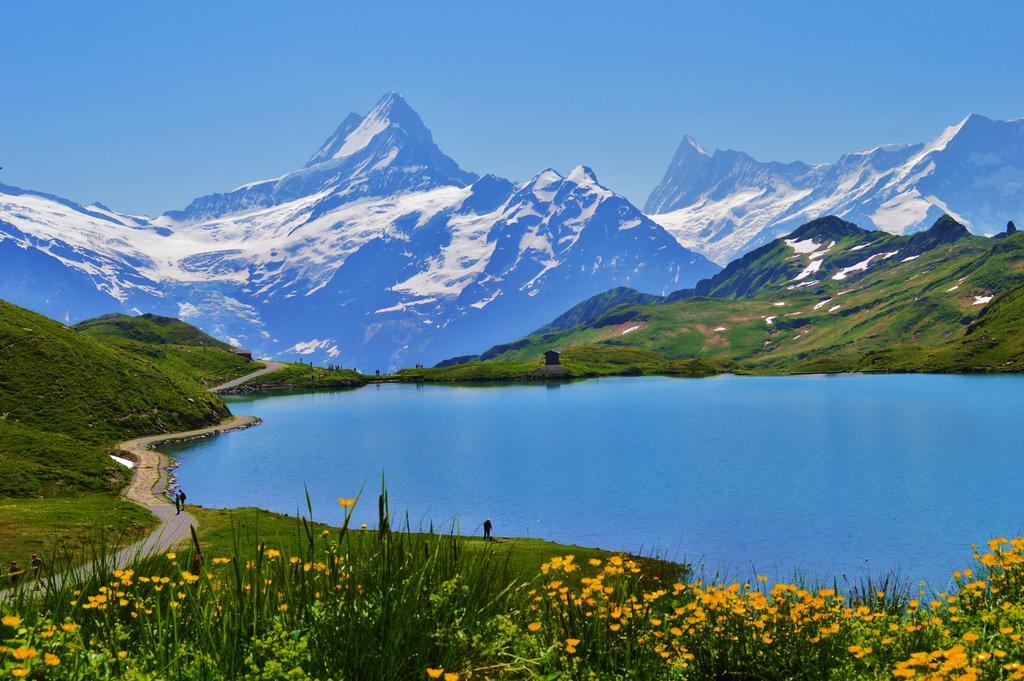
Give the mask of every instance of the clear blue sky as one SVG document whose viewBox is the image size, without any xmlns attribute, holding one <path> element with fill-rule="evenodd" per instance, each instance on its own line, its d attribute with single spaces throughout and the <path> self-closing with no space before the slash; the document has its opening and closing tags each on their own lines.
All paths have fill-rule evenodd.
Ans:
<svg viewBox="0 0 1024 681">
<path fill-rule="evenodd" d="M 397 90 L 422 115 L 441 147 L 467 169 L 523 180 L 549 165 L 564 172 L 580 162 L 592 166 L 603 183 L 640 203 L 657 183 L 682 135 L 690 132 L 705 146 L 743 149 L 759 159 L 827 161 L 843 152 L 890 142 L 924 141 L 972 111 L 998 118 L 1024 117 L 1024 2 L 709 2 L 704 4 L 597 2 L 224 3 L 5 2 L 0 12 L 0 181 L 87 201 L 100 200 L 119 210 L 154 213 L 183 206 L 193 197 L 298 168 L 349 111 L 365 112 L 384 91 Z"/>
</svg>

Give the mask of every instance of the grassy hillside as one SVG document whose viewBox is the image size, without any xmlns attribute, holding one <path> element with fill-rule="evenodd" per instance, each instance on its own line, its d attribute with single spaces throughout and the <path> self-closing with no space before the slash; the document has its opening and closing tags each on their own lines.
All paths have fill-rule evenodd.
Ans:
<svg viewBox="0 0 1024 681">
<path fill-rule="evenodd" d="M 295 390 L 358 387 L 366 384 L 370 378 L 351 369 L 331 369 L 299 363 L 286 363 L 281 369 L 258 377 L 247 382 L 233 392 L 241 392 L 271 390 Z"/>
<path fill-rule="evenodd" d="M 180 380 L 159 370 L 150 362 L 42 316 L 6 303 L 0 303 L 0 346 L 5 360 L 0 367 L 0 413 L 6 421 L 43 431 L 63 434 L 88 443 L 108 444 L 141 434 L 191 429 L 219 421 L 228 413 L 222 402 L 197 384 Z"/>
<path fill-rule="evenodd" d="M 119 313 L 112 313 L 78 323 L 73 328 L 81 332 L 92 336 L 121 338 L 159 345 L 166 344 L 215 347 L 226 350 L 232 348 L 229 344 L 219 340 L 192 325 L 178 319 L 150 314 L 131 316 Z"/>
<path fill-rule="evenodd" d="M 644 348 L 577 344 L 565 348 L 560 361 L 566 371 L 555 378 L 580 378 L 613 375 L 669 375 L 695 377 L 714 375 L 730 368 L 730 363 L 697 359 L 667 359 L 656 352 Z M 441 381 L 446 382 L 528 380 L 553 377 L 542 372 L 543 359 L 525 357 L 504 361 L 476 361 L 460 364 L 430 368 L 405 369 L 398 372 L 397 377 L 404 381 Z"/>
<path fill-rule="evenodd" d="M 547 349 L 559 349 L 567 354 L 589 348 L 633 347 L 651 351 L 668 360 L 699 358 L 715 362 L 735 362 L 738 370 L 757 373 L 836 371 L 1004 371 L 1020 369 L 1023 331 L 1019 287 L 1024 286 L 1024 235 L 1018 233 L 994 239 L 973 236 L 949 218 L 940 219 L 930 230 L 906 237 L 863 230 L 832 217 L 808 223 L 788 237 L 754 250 L 693 290 L 679 292 L 663 303 L 619 306 L 568 329 L 535 334 L 484 353 L 497 365 L 535 361 Z"/>
<path fill-rule="evenodd" d="M 0 301 L 0 451 L 0 495 L 34 496 L 117 490 L 126 478 L 122 468 L 110 460 L 105 449 L 122 440 L 144 434 L 190 429 L 217 422 L 229 414 L 223 403 L 196 383 L 160 370 L 151 362 L 37 314 Z"/>
<path fill-rule="evenodd" d="M 205 387 L 212 387 L 255 371 L 258 365 L 233 352 L 230 345 L 218 340 L 192 325 L 177 319 L 149 314 L 134 316 L 110 314 L 81 322 L 73 327 L 77 331 L 139 356 L 164 372 L 183 380 L 195 381 Z"/>
<path fill-rule="evenodd" d="M 107 531 L 107 540 L 130 541 L 154 523 L 149 512 L 115 496 L 128 479 L 127 470 L 107 455 L 117 442 L 146 434 L 191 429 L 218 422 L 229 414 L 224 404 L 194 379 L 198 362 L 181 362 L 175 370 L 177 346 L 149 346 L 143 341 L 94 337 L 0 300 L 0 559 L 26 562 L 31 551 L 46 553 L 55 545 L 71 550 L 92 540 L 96 531 Z M 224 350 L 210 349 L 203 357 L 232 357 Z M 131 344 L 130 352 L 119 344 Z"/>
<path fill-rule="evenodd" d="M 937 366 L 976 371 L 1024 371 L 1024 284 L 996 297 L 967 328 L 962 338 L 937 354 L 933 361 Z"/>
</svg>

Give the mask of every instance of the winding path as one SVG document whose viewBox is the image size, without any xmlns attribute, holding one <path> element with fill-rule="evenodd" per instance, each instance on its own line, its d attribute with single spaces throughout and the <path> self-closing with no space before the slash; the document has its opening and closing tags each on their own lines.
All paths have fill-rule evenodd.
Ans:
<svg viewBox="0 0 1024 681">
<path fill-rule="evenodd" d="M 265 368 L 252 373 L 217 386 L 210 389 L 209 392 L 217 393 L 234 388 L 244 383 L 257 377 L 277 371 L 284 367 L 283 363 L 276 362 L 268 360 L 263 360 Z"/>
<path fill-rule="evenodd" d="M 189 526 L 197 524 L 194 517 L 186 511 L 177 514 L 174 505 L 163 494 L 169 479 L 167 458 L 151 446 L 163 441 L 188 439 L 245 428 L 257 422 L 257 418 L 250 416 L 233 416 L 219 424 L 196 430 L 140 437 L 120 444 L 117 449 L 131 453 L 136 462 L 133 478 L 123 494 L 126 498 L 146 508 L 159 519 L 159 525 L 144 539 L 118 552 L 115 561 L 162 551 L 189 537 Z M 252 379 L 281 369 L 284 364 L 265 360 L 265 368 L 209 389 L 216 393 L 233 388 Z"/>
<path fill-rule="evenodd" d="M 140 437 L 120 444 L 118 449 L 132 454 L 135 461 L 132 479 L 123 494 L 125 498 L 146 508 L 158 518 L 159 524 L 148 536 L 116 552 L 112 557 L 113 565 L 128 566 L 136 557 L 164 551 L 187 539 L 190 534 L 189 528 L 197 523 L 188 511 L 177 513 L 174 506 L 164 494 L 169 478 L 167 457 L 150 447 L 162 441 L 187 439 L 244 428 L 259 422 L 254 416 L 233 416 L 219 424 L 196 430 Z M 235 387 L 251 379 L 281 369 L 283 364 L 266 360 L 262 369 L 208 390 L 215 393 Z M 58 589 L 68 574 L 44 574 L 43 580 Z M 0 602 L 16 593 L 16 589 L 0 587 Z M 70 574 L 87 572 L 88 565 L 71 568 Z"/>
</svg>

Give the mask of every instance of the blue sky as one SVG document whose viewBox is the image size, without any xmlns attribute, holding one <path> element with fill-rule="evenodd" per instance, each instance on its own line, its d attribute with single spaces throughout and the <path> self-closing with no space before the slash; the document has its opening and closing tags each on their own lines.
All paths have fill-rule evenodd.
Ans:
<svg viewBox="0 0 1024 681">
<path fill-rule="evenodd" d="M 193 197 L 298 168 L 350 111 L 366 112 L 384 91 L 399 91 L 421 115 L 443 149 L 468 169 L 524 180 L 549 165 L 565 172 L 580 162 L 592 166 L 603 183 L 641 204 L 660 178 L 683 133 L 693 134 L 704 146 L 741 149 L 760 159 L 822 161 L 878 143 L 924 141 L 972 111 L 996 118 L 1024 117 L 1024 2 L 899 2 L 719 2 L 711 3 L 484 2 L 388 3 L 297 2 L 293 3 L 3 3 L 0 13 L 0 181 L 87 201 L 99 200 L 119 210 L 154 213 L 181 207 Z"/>
</svg>

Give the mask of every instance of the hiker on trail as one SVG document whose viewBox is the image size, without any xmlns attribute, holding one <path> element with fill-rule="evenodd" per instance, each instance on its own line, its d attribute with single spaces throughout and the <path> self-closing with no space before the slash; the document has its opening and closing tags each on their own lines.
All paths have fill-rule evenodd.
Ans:
<svg viewBox="0 0 1024 681">
<path fill-rule="evenodd" d="M 10 566 L 8 571 L 10 578 L 12 586 L 16 586 L 20 579 L 22 572 L 21 568 L 15 561 L 11 561 Z"/>
<path fill-rule="evenodd" d="M 34 576 L 35 585 L 35 590 L 40 590 L 39 582 L 41 575 L 41 569 L 43 565 L 42 559 L 35 553 L 33 553 L 31 559 L 31 569 Z"/>
<path fill-rule="evenodd" d="M 180 514 L 183 509 L 185 505 L 186 495 L 183 490 L 179 488 L 175 495 L 175 503 L 177 511 L 177 514 Z"/>
<path fill-rule="evenodd" d="M 487 541 L 493 541 L 493 538 L 491 534 L 492 528 L 492 523 L 490 519 L 485 519 L 483 524 L 484 538 Z"/>
</svg>

